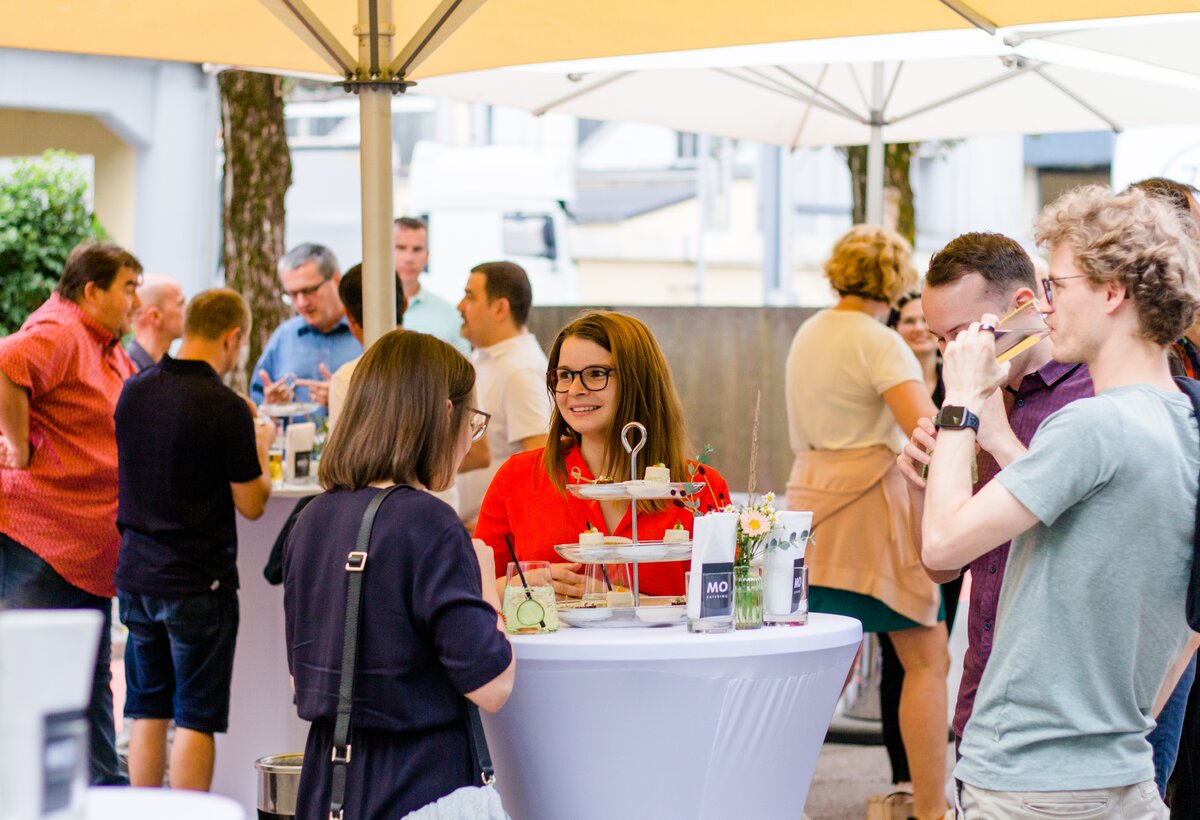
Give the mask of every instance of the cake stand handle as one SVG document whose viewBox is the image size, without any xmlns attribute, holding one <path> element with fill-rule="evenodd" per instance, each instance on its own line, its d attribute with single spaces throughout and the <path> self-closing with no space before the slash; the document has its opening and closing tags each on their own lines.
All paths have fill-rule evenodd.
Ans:
<svg viewBox="0 0 1200 820">
<path fill-rule="evenodd" d="M 647 440 L 647 429 L 640 423 L 635 421 L 627 424 L 622 428 L 621 435 L 622 444 L 631 457 L 631 480 L 638 480 L 637 459 L 638 454 L 643 448 Z M 632 543 L 639 544 L 638 531 L 638 517 L 637 498 L 632 498 L 631 503 L 631 525 Z M 635 608 L 639 605 L 639 587 L 638 562 L 633 562 L 633 595 Z M 632 432 L 638 433 L 636 443 L 631 441 Z"/>
</svg>

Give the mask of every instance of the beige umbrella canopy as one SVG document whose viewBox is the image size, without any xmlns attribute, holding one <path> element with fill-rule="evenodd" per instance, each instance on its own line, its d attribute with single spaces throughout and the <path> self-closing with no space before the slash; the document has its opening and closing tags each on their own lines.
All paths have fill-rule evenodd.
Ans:
<svg viewBox="0 0 1200 820">
<path fill-rule="evenodd" d="M 1200 10 L 1197 0 L 848 0 L 832 3 L 825 0 L 742 0 L 733 3 L 714 0 L 536 0 L 382 0 L 376 14 L 394 21 L 397 52 L 412 58 L 403 74 L 408 79 L 518 64 L 785 41 L 970 27 L 974 22 L 1004 28 L 1035 23 Z M 357 53 L 354 27 L 370 19 L 366 0 L 115 0 L 0 0 L 0 46 L 232 65 L 301 72 L 329 71 L 331 51 L 341 48 L 343 60 Z M 319 53 L 286 29 L 310 29 L 309 39 L 328 40 Z M 348 66 L 334 65 L 340 75 Z"/>
<path fill-rule="evenodd" d="M 371 341 L 395 325 L 391 295 L 391 135 L 390 94 L 421 77 L 531 63 L 884 33 L 1020 26 L 1041 22 L 1199 11 L 1200 0 L 915 0 L 738 0 L 402 0 L 46 0 L 0 0 L 0 47 L 223 64 L 280 71 L 333 73 L 347 80 L 361 102 L 365 331 Z"/>
</svg>

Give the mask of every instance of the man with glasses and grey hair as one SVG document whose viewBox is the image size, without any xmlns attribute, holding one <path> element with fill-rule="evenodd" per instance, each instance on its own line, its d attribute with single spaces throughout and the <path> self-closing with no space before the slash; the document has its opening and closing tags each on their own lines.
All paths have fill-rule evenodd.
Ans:
<svg viewBox="0 0 1200 820">
<path fill-rule="evenodd" d="M 283 293 L 299 314 L 281 324 L 272 335 L 255 367 L 250 396 L 256 402 L 313 401 L 325 408 L 328 403 L 329 381 L 333 372 L 344 363 L 362 354 L 362 347 L 351 332 L 338 291 L 341 275 L 335 255 L 326 247 L 313 243 L 304 243 L 290 250 L 278 264 Z"/>
</svg>

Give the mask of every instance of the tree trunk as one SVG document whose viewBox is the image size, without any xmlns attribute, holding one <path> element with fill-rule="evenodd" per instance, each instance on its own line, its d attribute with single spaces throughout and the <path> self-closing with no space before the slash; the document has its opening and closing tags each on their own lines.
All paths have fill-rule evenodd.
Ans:
<svg viewBox="0 0 1200 820">
<path fill-rule="evenodd" d="M 276 264 L 285 253 L 284 238 L 285 218 L 284 197 L 291 183 L 291 165 L 284 124 L 282 77 L 242 71 L 225 71 L 219 76 L 224 153 L 223 261 L 226 285 L 244 295 L 252 311 L 253 325 L 245 368 L 232 374 L 236 389 L 246 390 L 249 373 L 274 329 L 292 313 L 282 299 Z"/>
<path fill-rule="evenodd" d="M 885 145 L 885 171 L 884 225 L 897 231 L 911 243 L 915 242 L 915 217 L 910 172 L 911 159 L 918 143 L 900 143 Z M 866 221 L 865 213 L 867 193 L 867 146 L 851 146 L 843 149 L 851 174 L 853 203 L 852 216 L 854 224 L 860 224 Z"/>
</svg>

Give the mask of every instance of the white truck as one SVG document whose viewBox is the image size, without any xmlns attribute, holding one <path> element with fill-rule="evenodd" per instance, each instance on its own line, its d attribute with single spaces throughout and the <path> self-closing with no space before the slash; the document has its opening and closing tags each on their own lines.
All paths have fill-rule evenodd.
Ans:
<svg viewBox="0 0 1200 820">
<path fill-rule="evenodd" d="M 423 216 L 429 223 L 430 263 L 422 285 L 457 304 L 470 270 L 482 262 L 507 260 L 521 265 L 529 275 L 535 304 L 569 304 L 579 302 L 578 272 L 569 250 L 567 203 L 573 198 L 572 186 L 545 157 L 532 149 L 504 146 L 458 147 L 420 141 L 415 147 L 410 169 L 407 214 Z"/>
</svg>

